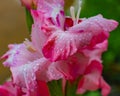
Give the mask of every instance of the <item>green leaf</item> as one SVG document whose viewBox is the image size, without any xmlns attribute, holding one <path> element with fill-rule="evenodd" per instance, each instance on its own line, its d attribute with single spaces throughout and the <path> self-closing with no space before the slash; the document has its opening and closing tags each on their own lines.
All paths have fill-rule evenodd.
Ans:
<svg viewBox="0 0 120 96">
<path fill-rule="evenodd" d="M 29 32 L 30 34 L 31 32 L 31 28 L 33 23 L 33 19 L 29 10 L 26 8 L 26 19 Z"/>
</svg>

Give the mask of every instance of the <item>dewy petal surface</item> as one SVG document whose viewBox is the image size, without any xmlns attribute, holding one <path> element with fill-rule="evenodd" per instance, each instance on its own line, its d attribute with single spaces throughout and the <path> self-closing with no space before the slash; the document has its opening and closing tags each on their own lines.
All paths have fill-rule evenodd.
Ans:
<svg viewBox="0 0 120 96">
<path fill-rule="evenodd" d="M 11 44 L 7 47 L 9 47 L 9 51 L 7 52 L 5 52 L 7 53 L 2 56 L 3 59 L 7 59 L 6 60 L 3 64 L 6 66 L 10 67 L 14 67 L 17 66 L 22 65 L 29 62 L 41 57 L 40 54 L 39 54 L 35 52 L 36 53 L 31 53 L 31 52 L 27 50 L 26 46 L 23 44 Z"/>
<path fill-rule="evenodd" d="M 70 56 L 77 52 L 78 48 L 80 48 L 84 47 L 89 44 L 89 42 L 91 38 L 91 34 L 87 33 L 73 33 L 65 32 L 61 30 L 57 30 L 57 32 L 55 32 L 49 37 L 47 42 L 45 44 L 43 48 L 43 52 L 45 57 L 49 58 L 52 61 L 61 60 L 62 58 L 62 60 L 66 59 Z"/>
<path fill-rule="evenodd" d="M 59 62 L 51 62 L 51 64 L 48 64 L 50 65 L 46 68 L 44 68 L 46 69 L 41 72 L 38 71 L 37 75 L 37 79 L 43 81 L 48 82 L 54 80 L 58 80 L 64 78 L 64 76 L 57 68 L 57 66 L 62 62 L 57 61 Z"/>
<path fill-rule="evenodd" d="M 102 15 L 96 15 L 98 16 L 91 17 L 87 19 L 84 20 L 78 24 L 75 25 L 69 29 L 69 31 L 77 33 L 78 32 L 82 32 L 80 31 L 84 32 L 88 32 L 92 34 L 92 36 L 91 45 L 93 46 L 97 43 L 103 42 L 106 38 L 107 40 L 109 36 L 109 32 L 113 30 L 118 26 L 118 22 L 117 22 L 113 20 L 103 18 Z"/>
<path fill-rule="evenodd" d="M 105 19 L 100 15 L 96 16 L 84 20 L 78 24 L 75 25 L 71 27 L 67 30 L 65 31 L 61 29 L 55 30 L 57 31 L 52 33 L 50 37 L 49 37 L 43 48 L 43 53 L 45 57 L 50 59 L 51 61 L 62 60 L 60 59 L 65 59 L 70 56 L 74 54 L 79 50 L 83 48 L 89 46 L 87 47 L 92 47 L 99 43 L 103 42 L 104 40 L 108 39 L 109 35 L 109 32 L 116 28 L 118 24 L 116 21 Z M 107 27 L 104 27 L 105 26 Z"/>
<path fill-rule="evenodd" d="M 43 58 L 36 60 L 32 62 L 30 62 L 26 64 L 20 66 L 14 67 L 12 67 L 10 68 L 12 73 L 13 78 L 13 82 L 18 85 L 22 87 L 27 88 L 29 90 L 34 90 L 35 87 L 36 89 L 36 83 L 37 77 L 36 79 L 36 74 L 39 70 L 39 73 L 45 70 L 45 69 L 49 64 L 50 62 L 44 58 Z"/>
<path fill-rule="evenodd" d="M 69 29 L 71 31 L 78 32 L 82 30 L 84 31 L 88 31 L 93 32 L 97 34 L 100 32 L 101 32 L 101 30 L 104 32 L 109 32 L 113 30 L 117 27 L 118 24 L 119 23 L 114 20 L 102 18 L 104 17 L 101 15 L 96 15 L 98 16 L 94 16 L 87 19 L 83 19 L 82 22 L 79 23 L 75 25 Z"/>
</svg>

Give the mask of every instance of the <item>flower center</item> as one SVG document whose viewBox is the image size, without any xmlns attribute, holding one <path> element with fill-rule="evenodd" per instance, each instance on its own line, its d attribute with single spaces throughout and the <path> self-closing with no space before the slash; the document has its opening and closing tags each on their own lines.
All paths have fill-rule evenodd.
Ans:
<svg viewBox="0 0 120 96">
<path fill-rule="evenodd" d="M 29 40 L 27 39 L 26 38 L 24 42 L 23 42 L 25 45 L 28 51 L 32 52 L 36 52 L 36 50 Z"/>
<path fill-rule="evenodd" d="M 72 24 L 77 24 L 78 23 L 81 10 L 82 0 L 78 0 L 78 8 L 79 6 L 76 17 L 75 14 L 75 9 L 72 5 L 70 8 L 70 12 L 72 19 L 74 23 Z"/>
</svg>

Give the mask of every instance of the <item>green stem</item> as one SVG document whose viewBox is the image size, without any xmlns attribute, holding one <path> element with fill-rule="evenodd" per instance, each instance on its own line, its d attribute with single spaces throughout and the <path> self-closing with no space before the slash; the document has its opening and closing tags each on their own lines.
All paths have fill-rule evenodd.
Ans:
<svg viewBox="0 0 120 96">
<path fill-rule="evenodd" d="M 73 82 L 67 81 L 65 91 L 65 96 L 76 96 L 76 84 Z"/>
<path fill-rule="evenodd" d="M 48 82 L 49 92 L 50 90 L 50 96 L 63 96 L 62 87 L 62 80 L 53 80 L 55 81 Z"/>
<path fill-rule="evenodd" d="M 80 95 L 76 94 L 78 83 L 80 79 L 75 80 L 77 81 L 74 81 L 70 82 L 72 81 L 67 81 L 65 91 L 65 96 L 84 96 L 80 94 L 78 94 Z"/>
<path fill-rule="evenodd" d="M 26 10 L 26 19 L 29 32 L 30 34 L 31 32 L 31 28 L 33 23 L 33 19 L 29 10 L 26 8 L 25 12 Z"/>
</svg>

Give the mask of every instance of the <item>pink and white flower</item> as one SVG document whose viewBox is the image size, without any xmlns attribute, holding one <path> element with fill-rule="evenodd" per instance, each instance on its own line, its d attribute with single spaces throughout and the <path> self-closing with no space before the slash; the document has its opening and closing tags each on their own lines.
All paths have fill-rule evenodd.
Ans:
<svg viewBox="0 0 120 96">
<path fill-rule="evenodd" d="M 27 40 L 27 39 L 23 42 L 25 43 L 17 44 L 13 44 L 9 45 L 9 50 L 2 58 L 6 59 L 6 60 L 3 64 L 6 66 L 10 67 L 10 69 L 12 73 L 13 83 L 18 86 L 25 90 L 26 94 L 29 94 L 26 96 L 37 96 L 37 94 L 41 94 L 39 89 L 40 89 L 39 83 L 42 81 L 45 85 L 44 89 L 45 88 L 47 92 L 48 95 L 49 93 L 46 87 L 46 82 L 48 82 L 54 80 L 58 80 L 63 78 L 67 80 L 73 80 L 73 81 L 80 77 L 81 77 L 81 80 L 79 81 L 77 93 L 83 93 L 87 91 L 88 90 L 95 90 L 99 88 L 103 89 L 102 90 L 102 94 L 103 96 L 107 96 L 110 90 L 110 88 L 106 83 L 101 75 L 102 71 L 102 64 L 101 57 L 102 53 L 107 50 L 107 40 L 109 36 L 109 32 L 113 30 L 117 27 L 118 23 L 116 21 L 103 18 L 102 15 L 98 15 L 87 19 L 79 19 L 80 8 L 78 9 L 78 13 L 76 17 L 74 15 L 74 9 L 75 8 L 71 7 L 71 15 L 72 17 L 65 16 L 64 11 L 64 0 L 37 0 L 36 6 L 37 6 L 36 10 L 30 8 L 30 11 L 34 20 L 34 24 L 32 25 L 31 40 L 31 41 Z M 27 1 L 23 0 L 23 2 L 27 7 L 27 3 L 30 7 L 32 1 Z M 41 95 L 44 96 L 46 95 Z"/>
</svg>

